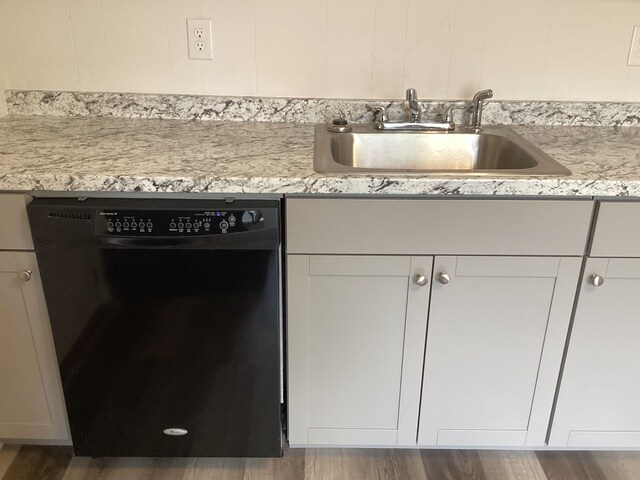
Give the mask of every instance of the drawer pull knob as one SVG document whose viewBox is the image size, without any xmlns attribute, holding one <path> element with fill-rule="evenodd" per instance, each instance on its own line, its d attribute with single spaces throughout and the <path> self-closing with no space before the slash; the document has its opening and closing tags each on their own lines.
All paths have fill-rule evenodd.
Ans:
<svg viewBox="0 0 640 480">
<path fill-rule="evenodd" d="M 26 282 L 30 281 L 32 277 L 32 271 L 30 270 L 22 270 L 24 271 L 20 271 L 18 274 L 19 279 Z"/>
<path fill-rule="evenodd" d="M 418 273 L 415 277 L 415 283 L 420 286 L 424 286 L 428 284 L 428 277 L 421 273 Z"/>
<path fill-rule="evenodd" d="M 593 275 L 592 275 L 590 279 L 593 286 L 594 285 L 595 287 L 599 287 L 603 285 L 605 280 L 602 276 L 595 274 Z"/>
<path fill-rule="evenodd" d="M 443 272 L 438 275 L 438 282 L 444 285 L 448 284 L 451 280 L 451 279 L 450 275 L 444 272 Z"/>
</svg>

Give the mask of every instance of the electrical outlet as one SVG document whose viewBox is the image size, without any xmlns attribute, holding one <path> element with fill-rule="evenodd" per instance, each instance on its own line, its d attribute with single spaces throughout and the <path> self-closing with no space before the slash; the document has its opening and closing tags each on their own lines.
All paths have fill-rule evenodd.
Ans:
<svg viewBox="0 0 640 480">
<path fill-rule="evenodd" d="M 640 26 L 635 26 L 634 29 L 631 44 L 627 65 L 632 66 L 640 66 Z"/>
<path fill-rule="evenodd" d="M 212 35 L 212 24 L 211 19 L 187 19 L 187 35 L 189 58 L 196 60 L 213 60 Z"/>
</svg>

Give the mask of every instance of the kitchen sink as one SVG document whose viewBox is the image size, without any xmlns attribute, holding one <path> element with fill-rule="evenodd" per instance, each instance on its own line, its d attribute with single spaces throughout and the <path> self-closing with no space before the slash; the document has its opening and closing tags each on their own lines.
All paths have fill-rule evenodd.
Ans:
<svg viewBox="0 0 640 480">
<path fill-rule="evenodd" d="M 325 125 L 317 125 L 315 132 L 314 171 L 321 173 L 333 173 L 355 175 L 392 174 L 407 175 L 515 176 L 556 176 L 571 175 L 570 171 L 521 136 L 508 128 L 499 126 L 486 126 L 479 132 L 461 127 L 446 132 L 386 131 L 377 130 L 372 124 L 353 124 L 351 132 L 337 133 L 328 131 Z"/>
</svg>

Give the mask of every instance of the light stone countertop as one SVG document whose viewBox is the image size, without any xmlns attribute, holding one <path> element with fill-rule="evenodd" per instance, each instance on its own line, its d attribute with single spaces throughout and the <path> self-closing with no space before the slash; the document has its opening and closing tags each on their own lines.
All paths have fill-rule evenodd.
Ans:
<svg viewBox="0 0 640 480">
<path fill-rule="evenodd" d="M 640 127 L 537 126 L 533 125 L 511 127 L 572 171 L 569 177 L 516 178 L 512 177 L 391 176 L 357 177 L 317 174 L 313 172 L 313 125 L 297 123 L 222 122 L 194 120 L 132 119 L 107 117 L 11 116 L 0 119 L 0 191 L 58 191 L 258 193 L 345 194 L 492 195 L 519 195 L 640 196 Z"/>
</svg>

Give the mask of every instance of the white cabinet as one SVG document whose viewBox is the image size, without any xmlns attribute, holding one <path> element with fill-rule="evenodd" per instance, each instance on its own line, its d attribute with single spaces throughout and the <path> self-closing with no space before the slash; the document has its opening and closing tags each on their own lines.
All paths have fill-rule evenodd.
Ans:
<svg viewBox="0 0 640 480">
<path fill-rule="evenodd" d="M 68 443 L 69 435 L 63 397 L 50 326 L 35 253 L 28 251 L 33 249 L 25 207 L 28 200 L 24 195 L 1 194 L 0 199 L 0 212 L 4 226 L 0 232 L 0 439 L 11 440 L 42 440 Z"/>
<path fill-rule="evenodd" d="M 288 372 L 289 442 L 294 446 L 313 445 L 490 446 L 497 447 L 544 446 L 591 218 L 591 201 L 336 199 L 293 198 L 287 200 Z M 430 277 L 427 285 L 420 287 L 414 282 L 419 273 Z"/>
<path fill-rule="evenodd" d="M 640 448 L 640 381 L 638 375 L 640 368 L 640 203 L 636 201 L 614 201 L 599 202 L 595 231 L 582 278 L 552 425 L 549 446 L 562 448 Z"/>
<path fill-rule="evenodd" d="M 26 206 L 31 198 L 24 195 L 14 194 L 0 194 L 0 218 L 2 222 L 0 229 L 0 250 L 34 250 L 28 219 L 26 211 Z"/>
<path fill-rule="evenodd" d="M 544 445 L 581 262 L 580 258 L 534 257 L 436 257 L 435 261 L 428 328 L 418 444 L 422 446 L 540 446 Z"/>
<path fill-rule="evenodd" d="M 415 445 L 417 428 L 422 366 L 430 287 L 418 285 L 431 277 L 432 257 L 289 255 L 288 260 L 288 410 L 288 437 L 291 445 Z"/>
<path fill-rule="evenodd" d="M 556 408 L 549 444 L 554 447 L 590 448 L 640 448 L 640 337 L 640 258 L 588 258 L 582 282 Z M 604 281 L 599 287 L 594 285 L 594 275 L 598 275 Z M 626 235 L 620 235 L 620 242 L 626 242 Z"/>
</svg>

